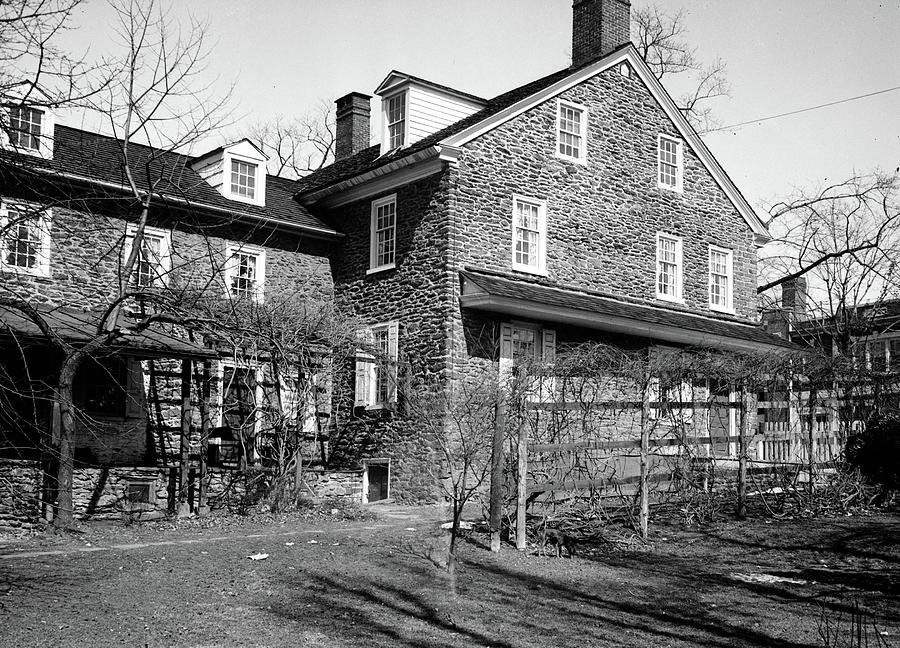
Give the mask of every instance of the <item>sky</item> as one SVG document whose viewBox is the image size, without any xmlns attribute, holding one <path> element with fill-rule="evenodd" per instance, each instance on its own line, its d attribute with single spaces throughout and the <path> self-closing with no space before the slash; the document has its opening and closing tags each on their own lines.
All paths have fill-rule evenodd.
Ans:
<svg viewBox="0 0 900 648">
<path fill-rule="evenodd" d="M 657 6 L 666 13 L 685 9 L 686 35 L 702 61 L 725 60 L 732 94 L 711 104 L 721 125 L 752 123 L 707 134 L 704 141 L 757 211 L 764 215 L 764 206 L 793 192 L 879 169 L 892 172 L 900 166 L 900 89 L 833 106 L 761 122 L 755 120 L 900 86 L 900 0 L 658 0 Z M 207 79 L 224 88 L 233 81 L 236 122 L 224 138 L 253 122 L 307 114 L 324 100 L 332 100 L 354 90 L 370 94 L 393 68 L 487 98 L 569 65 L 571 50 L 571 0 L 243 0 L 170 1 L 175 21 L 187 26 L 189 14 L 206 21 L 211 46 Z M 89 0 L 65 36 L 65 45 L 79 51 L 89 48 L 91 57 L 109 51 L 111 12 L 101 0 Z M 76 127 L 87 123 L 70 114 L 60 120 Z M 632 0 L 634 7 L 646 6 L 646 0 Z"/>
</svg>

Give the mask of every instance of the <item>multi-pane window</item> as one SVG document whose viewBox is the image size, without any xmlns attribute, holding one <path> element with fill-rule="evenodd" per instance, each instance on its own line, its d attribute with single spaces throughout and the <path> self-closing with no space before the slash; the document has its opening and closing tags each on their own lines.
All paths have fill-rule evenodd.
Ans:
<svg viewBox="0 0 900 648">
<path fill-rule="evenodd" d="M 392 321 L 359 331 L 358 337 L 365 346 L 357 350 L 356 364 L 355 404 L 360 407 L 381 408 L 397 401 L 398 353 L 399 322 Z"/>
<path fill-rule="evenodd" d="M 513 269 L 540 273 L 544 272 L 546 225 L 545 202 L 514 196 L 513 227 Z"/>
<path fill-rule="evenodd" d="M 886 340 L 874 340 L 869 342 L 868 346 L 869 358 L 869 365 L 872 372 L 883 372 L 887 371 L 888 367 L 887 355 L 888 351 L 888 345 Z"/>
<path fill-rule="evenodd" d="M 663 188 L 681 190 L 681 142 L 677 140 L 664 136 L 660 135 L 658 141 L 658 185 Z"/>
<path fill-rule="evenodd" d="M 378 356 L 375 366 L 375 404 L 385 404 L 390 402 L 392 367 L 394 359 L 390 358 L 389 327 L 385 326 L 381 326 L 373 329 L 373 343 Z"/>
<path fill-rule="evenodd" d="M 732 276 L 732 251 L 714 247 L 710 247 L 709 254 L 709 304 L 712 309 L 728 311 L 732 309 L 732 287 L 733 283 Z"/>
<path fill-rule="evenodd" d="M 231 162 L 231 192 L 233 196 L 244 198 L 251 200 L 255 200 L 256 196 L 256 183 L 257 165 L 255 164 L 233 159 Z"/>
<path fill-rule="evenodd" d="M 262 299 L 265 273 L 265 259 L 264 252 L 260 249 L 242 246 L 229 248 L 225 274 L 226 284 L 230 295 L 238 299 L 247 299 L 258 301 Z"/>
<path fill-rule="evenodd" d="M 135 287 L 141 289 L 164 285 L 171 266 L 170 259 L 170 236 L 168 231 L 154 228 L 145 228 L 132 274 L 132 280 Z M 126 246 L 123 252 L 126 257 L 130 253 L 133 242 L 134 231 L 132 228 L 129 232 Z"/>
<path fill-rule="evenodd" d="M 657 238 L 657 298 L 671 300 L 681 300 L 681 286 L 682 242 L 680 238 L 658 233 Z"/>
<path fill-rule="evenodd" d="M 580 161 L 584 161 L 586 153 L 585 144 L 586 119 L 587 115 L 585 108 L 571 104 L 560 102 L 558 106 L 558 140 L 557 151 L 560 156 Z"/>
<path fill-rule="evenodd" d="M 34 151 L 40 150 L 40 145 L 43 117 L 43 112 L 37 109 L 19 106 L 13 106 L 9 108 L 10 130 L 10 141 L 13 146 Z"/>
<path fill-rule="evenodd" d="M 396 247 L 396 196 L 392 195 L 372 202 L 371 229 L 370 269 L 374 270 L 394 267 Z"/>
<path fill-rule="evenodd" d="M 35 213 L 35 208 L 5 204 L 0 207 L 0 269 L 33 274 L 47 274 L 49 270 L 49 215 L 45 213 Z"/>
<path fill-rule="evenodd" d="M 405 142 L 406 110 L 406 94 L 402 92 L 387 99 L 386 118 L 388 149 L 391 150 L 403 146 Z"/>
</svg>

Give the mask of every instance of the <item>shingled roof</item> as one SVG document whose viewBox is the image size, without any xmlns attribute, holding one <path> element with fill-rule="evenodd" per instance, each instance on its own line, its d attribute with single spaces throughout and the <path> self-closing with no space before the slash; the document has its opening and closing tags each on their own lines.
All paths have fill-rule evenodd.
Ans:
<svg viewBox="0 0 900 648">
<path fill-rule="evenodd" d="M 204 181 L 190 166 L 195 158 L 130 142 L 128 150 L 137 188 L 145 191 L 150 188 L 149 181 L 157 182 L 155 189 L 165 197 L 188 203 L 198 209 L 209 208 L 266 222 L 279 222 L 322 236 L 338 236 L 334 229 L 313 215 L 293 198 L 297 188 L 296 181 L 267 174 L 266 205 L 260 206 L 229 200 Z M 118 187 L 127 186 L 122 159 L 121 141 L 116 138 L 57 124 L 54 130 L 54 147 L 52 160 L 15 154 L 17 164 L 27 163 L 28 168 L 62 175 L 68 178 Z M 150 177 L 143 169 L 151 168 Z"/>
<path fill-rule="evenodd" d="M 711 346 L 779 347 L 797 349 L 792 343 L 765 331 L 759 326 L 746 322 L 693 314 L 623 300 L 593 292 L 555 287 L 510 278 L 482 271 L 467 270 L 460 273 L 465 286 L 461 305 L 488 310 L 507 304 L 523 311 L 538 305 L 559 309 L 566 314 L 559 321 L 573 321 L 596 322 L 592 328 L 607 328 L 610 321 L 618 322 L 618 328 L 612 329 L 648 337 L 655 337 L 648 333 L 654 326 L 684 331 L 693 344 Z"/>
<path fill-rule="evenodd" d="M 389 154 L 379 157 L 381 149 L 380 144 L 367 148 L 353 156 L 338 161 L 299 180 L 298 187 L 298 194 L 308 193 L 374 169 L 433 146 L 443 140 L 480 122 L 572 74 L 578 69 L 570 68 L 563 69 L 499 95 L 487 101 L 486 106 L 477 112 L 404 148 L 394 151 Z M 594 63 L 589 61 L 584 67 Z"/>
</svg>

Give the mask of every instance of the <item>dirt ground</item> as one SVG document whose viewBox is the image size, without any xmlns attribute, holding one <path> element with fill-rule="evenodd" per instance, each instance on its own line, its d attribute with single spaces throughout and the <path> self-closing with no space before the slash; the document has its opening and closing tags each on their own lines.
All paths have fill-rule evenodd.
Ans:
<svg viewBox="0 0 900 648">
<path fill-rule="evenodd" d="M 900 646 L 900 516 L 852 517 L 833 519 L 729 522 L 699 529 L 657 526 L 651 546 L 630 552 L 584 541 L 574 559 L 523 555 L 506 546 L 498 556 L 484 549 L 485 536 L 473 531 L 461 549 L 462 560 L 453 579 L 437 567 L 446 539 L 437 509 L 383 509 L 377 519 L 283 518 L 122 527 L 117 524 L 92 525 L 73 537 L 42 536 L 0 545 L 0 647 L 211 646 L 407 647 L 694 646 L 825 646 L 821 634 L 839 635 L 844 646 L 850 633 L 860 628 L 872 646 Z M 269 554 L 263 561 L 247 558 L 258 553 Z"/>
</svg>

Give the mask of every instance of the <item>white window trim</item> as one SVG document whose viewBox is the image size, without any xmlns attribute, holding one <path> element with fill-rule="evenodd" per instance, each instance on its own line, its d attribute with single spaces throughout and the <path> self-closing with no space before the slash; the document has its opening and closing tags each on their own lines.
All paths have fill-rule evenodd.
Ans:
<svg viewBox="0 0 900 648">
<path fill-rule="evenodd" d="M 514 193 L 512 202 L 511 217 L 511 262 L 513 270 L 541 276 L 547 276 L 546 263 L 547 235 L 547 199 L 539 199 Z M 539 235 L 538 266 L 536 267 L 516 262 L 516 254 L 517 204 L 521 201 L 538 206 L 538 227 Z"/>
<path fill-rule="evenodd" d="M 399 216 L 397 205 L 397 193 L 373 201 L 371 204 L 370 225 L 370 247 L 369 268 L 366 274 L 372 274 L 396 268 L 397 250 L 397 240 Z M 377 214 L 378 208 L 390 203 L 394 203 L 394 246 L 393 261 L 390 263 L 376 266 L 377 258 L 377 241 L 376 234 Z"/>
<path fill-rule="evenodd" d="M 561 99 L 557 101 L 556 122 L 556 132 L 555 153 L 556 157 L 579 164 L 583 165 L 587 163 L 587 142 L 588 120 L 588 108 L 583 105 Z M 561 122 L 561 111 L 564 106 L 580 112 L 582 119 L 581 118 L 582 131 L 580 134 L 581 140 L 580 155 L 577 157 L 566 155 L 560 152 Z"/>
<path fill-rule="evenodd" d="M 382 97 L 382 132 L 381 155 L 384 155 L 397 148 L 404 148 L 410 145 L 410 121 L 409 117 L 410 101 L 410 97 L 408 89 L 403 90 L 386 95 Z M 400 95 L 404 95 L 404 107 L 403 144 L 399 147 L 390 147 L 389 125 L 388 120 L 388 109 L 390 100 Z"/>
<path fill-rule="evenodd" d="M 50 271 L 52 210 L 48 208 L 43 208 L 39 205 L 22 201 L 10 201 L 0 198 L 0 272 L 26 275 L 40 277 L 50 277 Z M 34 268 L 26 268 L 6 264 L 6 237 L 9 220 L 9 207 L 22 209 L 28 212 L 35 212 L 34 218 L 38 219 L 41 236 L 40 249 L 38 253 L 38 262 Z"/>
<path fill-rule="evenodd" d="M 683 260 L 683 238 L 663 232 L 657 232 L 656 239 L 656 261 L 654 267 L 654 289 L 657 299 L 674 303 L 684 304 L 683 291 L 683 277 L 684 273 Z M 660 242 L 663 238 L 676 242 L 676 271 L 675 284 L 676 296 L 671 296 L 659 291 L 659 286 Z"/>
<path fill-rule="evenodd" d="M 656 154 L 656 176 L 658 188 L 683 193 L 683 158 L 683 141 L 679 138 L 663 134 L 658 135 Z M 660 178 L 661 175 L 660 170 L 662 162 L 660 155 L 661 151 L 661 145 L 663 140 L 667 140 L 676 144 L 676 183 L 674 186 L 663 183 Z"/>
<path fill-rule="evenodd" d="M 231 280 L 236 274 L 238 268 L 236 255 L 240 253 L 253 255 L 257 257 L 256 275 L 256 290 L 253 296 L 253 302 L 262 303 L 264 299 L 266 270 L 266 258 L 265 249 L 256 246 L 244 244 L 229 244 L 226 249 L 226 256 L 223 274 L 224 278 L 226 298 L 235 300 L 236 296 L 231 292 Z"/>
<path fill-rule="evenodd" d="M 24 107 L 40 111 L 42 115 L 40 143 L 39 149 L 32 149 L 13 145 L 6 130 L 0 129 L 0 145 L 3 148 L 16 151 L 22 154 L 40 157 L 46 159 L 53 159 L 53 146 L 55 126 L 55 116 L 48 108 L 37 106 L 32 106 L 26 105 Z M 7 116 L 3 118 L 9 123 L 9 108 L 16 105 L 14 98 L 11 102 L 12 106 L 8 103 L 0 109 L 6 111 Z"/>
<path fill-rule="evenodd" d="M 265 206 L 266 182 L 266 161 L 236 154 L 226 150 L 223 155 L 223 162 L 222 191 L 224 196 L 229 199 L 239 202 L 261 206 Z M 256 169 L 255 190 L 255 195 L 252 199 L 232 192 L 231 185 L 231 175 L 232 161 L 242 162 L 248 164 L 255 165 Z"/>
<path fill-rule="evenodd" d="M 733 314 L 734 312 L 734 302 L 733 295 L 734 289 L 733 254 L 733 250 L 714 245 L 710 245 L 708 255 L 708 276 L 709 282 L 708 286 L 709 308 L 714 311 Z M 712 303 L 712 254 L 714 252 L 726 255 L 727 290 L 726 303 L 724 306 Z"/>
<path fill-rule="evenodd" d="M 171 239 L 171 231 L 160 228 L 145 226 L 144 231 L 144 236 L 151 236 L 161 239 L 158 274 L 162 282 L 162 287 L 168 286 L 170 282 L 170 277 L 172 269 L 172 263 L 171 252 L 172 248 Z M 133 224 L 129 224 L 126 229 L 126 237 L 122 255 L 122 262 L 124 266 L 131 249 L 137 227 Z M 146 288 L 160 287 L 151 285 Z M 132 271 L 133 276 L 136 267 Z M 137 258 L 136 264 L 140 261 Z M 128 282 L 131 283 L 131 277 Z"/>
<path fill-rule="evenodd" d="M 386 330 L 388 337 L 388 356 L 387 361 L 392 364 L 394 370 L 389 378 L 387 401 L 377 402 L 377 366 L 378 360 L 370 349 L 357 349 L 355 366 L 354 407 L 364 407 L 368 410 L 374 410 L 391 408 L 397 401 L 397 373 L 399 354 L 399 321 L 393 320 L 386 322 L 375 324 L 357 332 L 358 339 L 370 347 L 374 344 L 374 333 Z"/>
</svg>

